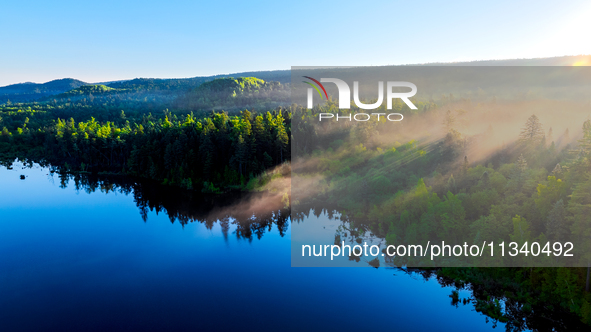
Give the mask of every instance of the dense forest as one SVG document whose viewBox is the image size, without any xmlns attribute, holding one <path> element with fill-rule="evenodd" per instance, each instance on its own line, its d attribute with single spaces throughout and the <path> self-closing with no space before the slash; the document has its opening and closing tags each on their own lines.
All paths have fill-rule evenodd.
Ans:
<svg viewBox="0 0 591 332">
<path fill-rule="evenodd" d="M 291 161 L 294 172 L 306 175 L 292 188 L 296 192 L 305 185 L 309 196 L 292 203 L 308 207 L 306 200 L 314 201 L 314 211 L 339 211 L 348 228 L 338 230 L 335 236 L 353 241 L 369 235 L 384 239 L 386 243 L 418 243 L 431 237 L 451 241 L 458 239 L 528 242 L 563 241 L 568 238 L 589 247 L 591 238 L 591 121 L 578 115 L 589 113 L 589 105 L 569 105 L 568 109 L 548 100 L 510 104 L 494 99 L 478 103 L 445 95 L 435 101 L 417 101 L 418 110 L 404 111 L 402 103 L 394 104 L 395 111 L 405 112 L 405 120 L 395 124 L 373 120 L 366 122 L 317 122 L 317 112 L 346 114 L 331 100 L 321 107 L 311 110 L 289 103 L 289 86 L 283 82 L 268 82 L 255 77 L 235 78 L 224 77 L 200 82 L 161 81 L 144 79 L 100 85 L 79 85 L 33 102 L 7 102 L 0 106 L 0 160 L 8 166 L 16 159 L 53 165 L 61 175 L 117 174 L 150 179 L 163 184 L 206 193 L 254 189 L 264 184 L 260 176 L 275 166 Z M 425 262 L 398 257 L 387 262 L 397 266 L 418 266 L 429 273 L 435 273 L 441 281 L 475 291 L 475 307 L 492 318 L 520 327 L 523 321 L 547 311 L 570 312 L 591 325 L 591 296 L 589 292 L 589 269 L 582 267 L 522 267 L 518 261 L 506 261 L 506 268 L 436 268 Z M 577 258 L 590 261 L 589 251 L 577 251 Z M 296 221 L 306 214 L 297 212 L 291 216 Z M 560 118 L 550 115 L 563 108 Z M 290 176 L 284 171 L 277 176 Z"/>
<path fill-rule="evenodd" d="M 572 105 L 571 113 L 555 113 L 557 103 L 548 100 L 520 102 L 490 100 L 486 104 L 450 98 L 435 105 L 424 105 L 399 123 L 373 120 L 367 122 L 343 121 L 316 121 L 317 113 L 348 113 L 330 102 L 314 110 L 296 109 L 293 115 L 292 130 L 294 138 L 292 157 L 292 219 L 304 218 L 311 207 L 318 213 L 323 210 L 339 211 L 345 225 L 335 232 L 335 245 L 342 240 L 360 243 L 362 239 L 381 238 L 388 244 L 418 244 L 436 240 L 451 243 L 467 240 L 473 243 L 483 240 L 519 244 L 573 241 L 576 245 L 572 261 L 558 260 L 545 254 L 538 257 L 491 257 L 479 259 L 477 267 L 436 268 L 428 258 L 391 257 L 386 260 L 391 265 L 422 267 L 460 288 L 468 287 L 485 295 L 477 302 L 477 309 L 512 326 L 523 325 L 522 319 L 534 312 L 565 310 L 576 314 L 587 324 L 591 324 L 591 295 L 589 291 L 589 272 L 591 229 L 591 120 L 585 118 L 589 104 Z M 450 266 L 476 266 L 464 263 L 461 257 L 446 263 Z M 513 307 L 518 313 L 500 309 L 500 301 Z M 566 265 L 583 267 L 545 268 Z M 484 268 L 488 265 L 509 267 Z M 541 118 L 551 122 L 545 126 Z M 578 123 L 578 128 L 569 126 Z"/>
<path fill-rule="evenodd" d="M 4 161 L 10 162 L 16 158 L 59 166 L 63 172 L 115 173 L 148 178 L 166 184 L 208 192 L 219 192 L 229 189 L 252 188 L 258 182 L 256 178 L 266 170 L 291 159 L 289 150 L 291 113 L 287 108 L 280 106 L 289 104 L 289 91 L 288 86 L 251 77 L 241 78 L 220 78 L 205 82 L 194 89 L 184 90 L 161 84 L 157 85 L 135 80 L 109 86 L 101 85 L 85 85 L 51 97 L 48 101 L 16 104 L 7 103 L 0 107 L 0 155 Z M 174 107 L 170 111 L 165 106 Z"/>
<path fill-rule="evenodd" d="M 148 178 L 164 183 L 207 192 L 219 192 L 226 188 L 243 188 L 267 169 L 289 160 L 290 110 L 279 108 L 268 112 L 255 113 L 245 110 L 238 115 L 230 116 L 225 112 L 212 112 L 207 116 L 198 118 L 192 114 L 178 116 L 165 111 L 159 118 L 148 113 L 130 120 L 123 111 L 111 121 L 99 122 L 92 117 L 88 120 L 62 119 L 51 119 L 50 111 L 16 110 L 4 108 L 1 114 L 0 152 L 5 162 L 11 162 L 16 158 L 59 166 L 63 172 L 100 172 L 117 173 Z"/>
</svg>

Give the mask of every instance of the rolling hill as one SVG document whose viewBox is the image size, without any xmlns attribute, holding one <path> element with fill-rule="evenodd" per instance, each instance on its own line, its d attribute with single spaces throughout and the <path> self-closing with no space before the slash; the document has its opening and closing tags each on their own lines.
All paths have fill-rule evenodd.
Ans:
<svg viewBox="0 0 591 332">
<path fill-rule="evenodd" d="M 202 84 L 219 78 L 242 77 L 254 77 L 269 82 L 273 81 L 283 84 L 291 82 L 291 70 L 275 70 L 271 71 L 246 72 L 209 76 L 201 76 L 190 78 L 173 78 L 169 79 L 153 78 L 137 78 L 129 80 L 99 83 L 114 89 L 132 92 L 142 92 L 179 95 L 191 91 Z M 59 95 L 92 83 L 88 83 L 70 78 L 54 80 L 46 83 L 21 83 L 0 87 L 0 105 L 9 102 L 28 102 L 48 99 L 52 96 L 63 97 L 67 95 Z M 566 56 L 546 58 L 524 59 L 492 60 L 473 61 L 469 62 L 436 63 L 414 64 L 420 66 L 566 66 L 581 65 L 586 66 L 591 65 L 591 55 L 579 55 L 577 56 Z"/>
</svg>

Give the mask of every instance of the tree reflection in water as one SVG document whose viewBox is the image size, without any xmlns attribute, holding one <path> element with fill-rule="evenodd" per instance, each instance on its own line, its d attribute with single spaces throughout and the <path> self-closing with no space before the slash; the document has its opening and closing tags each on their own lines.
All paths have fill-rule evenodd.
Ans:
<svg viewBox="0 0 591 332">
<path fill-rule="evenodd" d="M 133 196 L 145 223 L 148 219 L 148 212 L 166 213 L 173 224 L 177 221 L 183 226 L 191 222 L 203 223 L 210 230 L 218 222 L 225 238 L 229 236 L 230 225 L 236 225 L 235 236 L 240 239 L 259 239 L 275 225 L 282 237 L 286 234 L 290 217 L 290 209 L 284 207 L 280 197 L 263 193 L 234 193 L 222 195 L 210 195 L 157 184 L 152 182 L 118 177 L 58 174 L 60 181 L 60 187 L 65 188 L 73 182 L 76 190 L 91 193 L 98 191 L 105 193 L 115 192 Z M 511 289 L 507 284 L 488 275 L 492 268 L 484 269 L 457 268 L 460 273 L 480 273 L 486 280 L 480 283 L 468 283 L 460 279 L 453 279 L 441 276 L 441 269 L 437 268 L 422 269 L 402 267 L 389 260 L 389 267 L 410 275 L 419 276 L 427 280 L 436 278 L 440 285 L 453 287 L 450 302 L 452 306 L 469 305 L 486 316 L 487 321 L 491 319 L 495 327 L 498 322 L 505 323 L 505 331 L 568 331 L 588 328 L 576 316 L 564 309 L 551 304 L 531 305 L 526 302 L 517 301 L 507 296 L 508 292 L 520 292 L 519 288 Z M 330 219 L 340 219 L 343 225 L 347 225 L 349 242 L 359 236 L 358 232 L 364 229 L 363 223 L 340 213 L 334 207 L 328 208 L 323 204 L 307 205 L 293 216 L 293 222 L 302 222 L 311 215 L 319 216 L 324 213 Z M 469 290 L 470 297 L 462 297 L 458 290 Z M 365 236 L 376 237 L 370 231 Z"/>
<path fill-rule="evenodd" d="M 58 174 L 61 188 L 65 188 L 73 182 L 76 190 L 91 193 L 98 191 L 105 193 L 114 192 L 133 196 L 143 221 L 147 223 L 149 211 L 154 211 L 158 214 L 163 212 L 167 214 L 172 224 L 177 221 L 183 226 L 189 223 L 196 222 L 202 223 L 210 230 L 217 222 L 221 227 L 223 235 L 227 240 L 231 224 L 236 226 L 234 233 L 237 238 L 251 241 L 255 238 L 260 239 L 266 231 L 271 231 L 275 224 L 279 233 L 283 237 L 288 229 L 290 210 L 284 206 L 279 196 L 265 193 L 250 193 L 238 192 L 219 195 L 201 193 L 158 184 L 153 182 L 120 177 L 98 176 L 79 174 Z"/>
</svg>

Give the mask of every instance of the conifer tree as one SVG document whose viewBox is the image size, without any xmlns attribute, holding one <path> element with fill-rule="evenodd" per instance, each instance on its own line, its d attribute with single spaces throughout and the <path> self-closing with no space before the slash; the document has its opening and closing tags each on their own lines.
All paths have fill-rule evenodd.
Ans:
<svg viewBox="0 0 591 332">
<path fill-rule="evenodd" d="M 544 132 L 541 124 L 537 116 L 535 115 L 530 116 L 526 122 L 524 127 L 521 132 L 520 137 L 520 141 L 528 145 L 535 145 L 541 142 L 544 136 Z"/>
</svg>

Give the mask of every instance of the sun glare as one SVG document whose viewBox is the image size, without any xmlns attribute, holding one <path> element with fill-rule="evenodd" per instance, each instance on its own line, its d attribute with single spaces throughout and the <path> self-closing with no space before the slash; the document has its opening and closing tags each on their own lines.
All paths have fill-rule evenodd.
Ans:
<svg viewBox="0 0 591 332">
<path fill-rule="evenodd" d="M 589 59 L 586 59 L 578 61 L 574 63 L 573 62 L 573 66 L 589 66 L 591 65 L 591 61 L 590 63 Z"/>
</svg>

